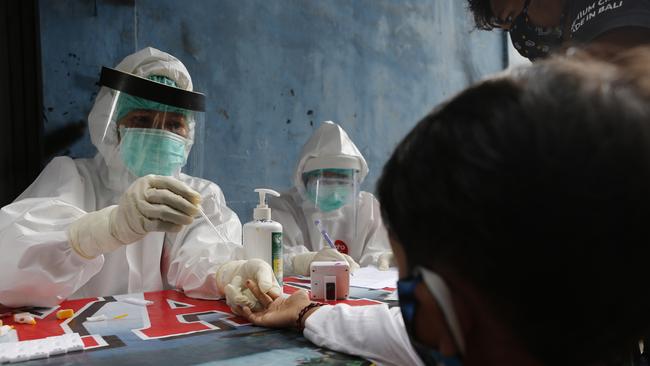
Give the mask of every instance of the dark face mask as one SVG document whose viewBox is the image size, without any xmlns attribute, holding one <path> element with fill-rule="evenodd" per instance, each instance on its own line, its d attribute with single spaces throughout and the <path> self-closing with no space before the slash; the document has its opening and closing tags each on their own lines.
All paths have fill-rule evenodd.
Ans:
<svg viewBox="0 0 650 366">
<path fill-rule="evenodd" d="M 563 41 L 563 31 L 562 26 L 564 22 L 564 14 L 561 15 L 560 26 L 547 28 L 538 26 L 531 23 L 528 16 L 528 10 L 531 0 L 526 0 L 523 10 L 513 21 L 509 31 L 512 42 L 515 48 L 522 56 L 527 58 L 532 61 L 537 59 L 546 57 L 553 50 L 559 48 Z"/>
<path fill-rule="evenodd" d="M 453 335 L 462 352 L 464 348 L 464 342 L 456 315 L 452 305 L 449 290 L 443 280 L 436 274 L 426 269 L 418 267 L 410 277 L 399 280 L 397 284 L 398 288 L 398 295 L 400 306 L 406 329 L 410 339 L 411 345 L 425 365 L 430 366 L 462 366 L 462 361 L 460 355 L 452 356 L 445 356 L 440 353 L 438 349 L 425 346 L 414 337 L 415 315 L 418 305 L 418 301 L 415 295 L 416 286 L 420 283 L 424 283 L 434 297 L 438 302 L 439 306 L 442 308 Z"/>
</svg>

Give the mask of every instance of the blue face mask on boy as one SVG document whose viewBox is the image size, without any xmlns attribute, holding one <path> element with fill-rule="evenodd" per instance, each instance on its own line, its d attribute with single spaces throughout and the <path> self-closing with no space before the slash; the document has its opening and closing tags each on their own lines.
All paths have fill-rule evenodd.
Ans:
<svg viewBox="0 0 650 366">
<path fill-rule="evenodd" d="M 187 143 L 186 139 L 174 133 L 160 129 L 150 128 L 120 128 L 121 139 L 120 146 L 120 155 L 124 164 L 129 171 L 136 176 L 140 177 L 150 174 L 171 176 L 178 172 L 185 163 L 185 150 Z"/>
<path fill-rule="evenodd" d="M 459 349 L 461 354 L 464 352 L 464 341 L 459 323 L 452 304 L 449 290 L 441 277 L 431 271 L 421 267 L 416 267 L 413 275 L 407 278 L 399 280 L 397 284 L 400 307 L 408 335 L 413 348 L 421 359 L 425 365 L 440 366 L 462 366 L 462 361 L 458 355 L 452 356 L 444 356 L 438 349 L 423 345 L 415 338 L 414 329 L 415 315 L 418 303 L 415 294 L 415 288 L 420 283 L 424 283 L 429 291 L 437 301 L 439 306 L 442 310 L 448 325 Z"/>
</svg>

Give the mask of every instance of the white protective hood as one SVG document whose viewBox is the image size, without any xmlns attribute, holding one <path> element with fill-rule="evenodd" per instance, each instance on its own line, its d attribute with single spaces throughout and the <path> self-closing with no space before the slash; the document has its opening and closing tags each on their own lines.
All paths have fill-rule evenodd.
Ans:
<svg viewBox="0 0 650 366">
<path fill-rule="evenodd" d="M 331 121 L 325 121 L 321 125 L 313 134 L 303 147 L 297 166 L 294 173 L 294 186 L 300 191 L 304 191 L 304 184 L 302 178 L 306 165 L 314 166 L 318 166 L 320 161 L 324 162 L 326 167 L 335 168 L 338 166 L 331 165 L 331 161 L 342 160 L 348 160 L 352 158 L 358 161 L 359 172 L 358 173 L 359 184 L 363 182 L 369 171 L 367 163 L 359 150 L 346 133 L 339 125 Z"/>
<path fill-rule="evenodd" d="M 277 198 L 272 197 L 268 204 L 272 209 L 272 218 L 283 225 L 283 240 L 285 271 L 293 274 L 293 259 L 295 255 L 308 252 L 319 251 L 327 245 L 323 242 L 321 233 L 314 223 L 316 219 L 320 220 L 341 252 L 349 255 L 362 266 L 376 263 L 378 258 L 382 253 L 390 251 L 387 235 L 381 220 L 379 205 L 374 196 L 367 192 L 359 191 L 356 205 L 347 205 L 340 209 L 326 213 L 320 212 L 304 194 L 305 189 L 302 177 L 303 173 L 314 169 L 331 168 L 349 169 L 353 165 L 359 170 L 357 176 L 358 184 L 362 183 L 369 171 L 367 163 L 359 150 L 347 134 L 338 124 L 328 121 L 321 124 L 304 146 L 294 172 L 293 183 L 294 187 Z"/>
<path fill-rule="evenodd" d="M 111 89 L 102 86 L 88 117 L 89 129 L 92 142 L 98 150 L 108 168 L 108 176 L 102 178 L 107 186 L 113 190 L 124 191 L 130 184 L 132 178 L 125 168 L 119 157 L 117 127 L 113 122 L 107 126 L 113 105 L 113 93 Z M 188 71 L 181 61 L 169 54 L 152 47 L 148 47 L 126 57 L 114 69 L 145 78 L 152 75 L 159 75 L 167 77 L 175 81 L 178 87 L 185 90 L 192 91 L 193 87 L 192 81 Z M 188 137 L 190 144 L 193 140 L 194 126 L 190 126 L 190 133 Z"/>
</svg>

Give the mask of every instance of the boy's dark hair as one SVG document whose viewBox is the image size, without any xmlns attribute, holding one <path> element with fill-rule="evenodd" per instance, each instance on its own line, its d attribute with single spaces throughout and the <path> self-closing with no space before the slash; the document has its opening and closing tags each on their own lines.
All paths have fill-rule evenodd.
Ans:
<svg viewBox="0 0 650 366">
<path fill-rule="evenodd" d="M 490 30 L 494 28 L 492 22 L 494 14 L 493 14 L 490 3 L 490 0 L 468 0 L 468 7 L 474 18 L 475 24 L 478 29 L 486 30 Z"/>
<path fill-rule="evenodd" d="M 472 86 L 427 116 L 401 142 L 386 165 L 377 187 L 383 217 L 390 234 L 404 247 L 410 269 L 418 265 L 458 276 L 480 292 L 490 310 L 512 330 L 535 357 L 548 364 L 588 365 L 626 354 L 643 334 L 648 334 L 650 322 L 650 299 L 648 287 L 648 261 L 650 257 L 650 50 L 632 50 L 611 64 L 580 56 L 552 59 Z"/>
</svg>

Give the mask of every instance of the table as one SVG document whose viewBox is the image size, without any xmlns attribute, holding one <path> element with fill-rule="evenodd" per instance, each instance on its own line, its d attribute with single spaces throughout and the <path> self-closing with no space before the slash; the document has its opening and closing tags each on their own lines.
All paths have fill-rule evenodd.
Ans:
<svg viewBox="0 0 650 366">
<path fill-rule="evenodd" d="M 244 319 L 233 315 L 224 301 L 215 301 L 192 299 L 175 290 L 71 300 L 64 301 L 58 308 L 44 309 L 29 309 L 36 319 L 37 325 L 15 324 L 19 340 L 36 339 L 73 332 L 80 333 L 84 342 L 84 351 L 24 362 L 19 365 L 67 365 L 74 364 L 113 365 L 246 365 L 371 365 L 368 361 L 315 346 L 294 330 L 277 330 L 253 326 Z M 349 299 L 340 302 L 354 306 L 386 303 L 395 307 L 393 289 L 371 290 L 360 288 L 351 288 Z M 309 289 L 309 279 L 287 276 L 284 283 L 284 292 L 290 294 L 301 288 Z M 133 305 L 119 301 L 130 297 L 151 300 L 155 304 L 148 306 Z M 64 320 L 56 320 L 56 310 L 70 308 L 75 311 L 75 317 Z M 96 322 L 86 322 L 87 317 L 105 314 L 110 320 Z M 13 324 L 9 317 L 4 317 L 5 324 Z M 125 314 L 129 314 L 116 320 L 112 317 Z"/>
</svg>

